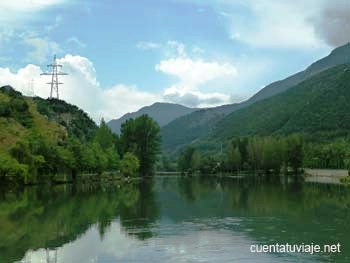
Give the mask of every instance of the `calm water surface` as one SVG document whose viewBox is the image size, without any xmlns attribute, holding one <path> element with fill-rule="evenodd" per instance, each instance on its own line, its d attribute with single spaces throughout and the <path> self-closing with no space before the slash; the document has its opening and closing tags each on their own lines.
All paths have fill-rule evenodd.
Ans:
<svg viewBox="0 0 350 263">
<path fill-rule="evenodd" d="M 130 182 L 122 185 L 96 185 L 92 186 L 74 185 L 62 185 L 49 188 L 39 187 L 13 192 L 0 192 L 0 262 L 58 262 L 63 263 L 98 262 L 102 263 L 119 262 L 264 262 L 350 262 L 350 190 L 339 185 L 292 182 L 281 180 L 243 179 L 208 177 L 202 178 L 156 177 L 156 178 Z M 291 244 L 314 243 L 321 245 L 341 243 L 341 253 L 309 254 L 258 254 L 250 252 L 250 245 L 256 244 L 293 243 Z"/>
</svg>

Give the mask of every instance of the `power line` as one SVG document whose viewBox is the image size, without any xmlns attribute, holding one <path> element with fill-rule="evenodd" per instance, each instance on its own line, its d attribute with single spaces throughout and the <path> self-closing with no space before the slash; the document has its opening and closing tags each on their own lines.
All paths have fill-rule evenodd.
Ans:
<svg viewBox="0 0 350 263">
<path fill-rule="evenodd" d="M 59 85 L 63 84 L 64 83 L 60 82 L 59 83 L 58 76 L 67 75 L 69 74 L 61 72 L 62 67 L 63 66 L 57 63 L 56 54 L 53 59 L 53 63 L 48 65 L 47 64 L 48 72 L 41 73 L 40 75 L 51 76 L 51 82 L 46 83 L 49 84 L 51 86 L 50 95 L 50 99 L 52 99 L 54 94 L 55 92 L 56 94 L 56 98 L 59 99 Z"/>
</svg>

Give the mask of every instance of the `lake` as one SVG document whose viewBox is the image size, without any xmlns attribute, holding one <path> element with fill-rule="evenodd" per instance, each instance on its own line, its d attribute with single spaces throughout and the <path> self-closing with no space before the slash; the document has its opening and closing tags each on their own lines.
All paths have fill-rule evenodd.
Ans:
<svg viewBox="0 0 350 263">
<path fill-rule="evenodd" d="M 287 180 L 283 178 L 262 178 L 178 177 L 174 176 L 130 181 L 132 182 L 119 184 L 73 185 L 69 184 L 50 187 L 38 186 L 15 191 L 2 191 L 0 195 L 0 262 L 60 262 L 64 263 L 93 262 L 105 263 L 116 262 L 264 262 L 350 262 L 350 190 L 340 185 L 330 184 L 305 183 L 300 180 Z M 340 243 L 340 252 L 328 253 L 251 253 L 252 246 L 277 244 L 315 244 L 322 246 Z"/>
</svg>

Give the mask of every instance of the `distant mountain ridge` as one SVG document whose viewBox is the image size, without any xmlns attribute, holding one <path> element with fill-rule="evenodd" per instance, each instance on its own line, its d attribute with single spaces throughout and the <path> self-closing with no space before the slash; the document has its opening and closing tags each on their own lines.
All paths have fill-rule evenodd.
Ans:
<svg viewBox="0 0 350 263">
<path fill-rule="evenodd" d="M 244 102 L 212 108 L 199 110 L 175 120 L 164 126 L 161 131 L 163 140 L 163 151 L 169 153 L 173 153 L 185 145 L 195 142 L 207 136 L 219 123 L 226 116 L 231 113 L 249 106 L 257 102 L 271 97 L 284 92 L 305 80 L 323 71 L 338 65 L 350 63 L 350 43 L 348 43 L 335 49 L 327 56 L 315 62 L 305 69 L 305 70 L 279 81 L 274 82 L 268 85 Z"/>
<path fill-rule="evenodd" d="M 121 124 L 129 119 L 138 117 L 144 114 L 148 115 L 152 118 L 158 123 L 161 128 L 166 125 L 175 119 L 193 112 L 199 109 L 195 108 L 190 108 L 179 104 L 167 103 L 163 103 L 157 102 L 149 106 L 144 107 L 135 112 L 124 114 L 121 118 L 112 120 L 107 123 L 112 130 L 114 132 L 118 134 L 120 133 Z"/>
</svg>

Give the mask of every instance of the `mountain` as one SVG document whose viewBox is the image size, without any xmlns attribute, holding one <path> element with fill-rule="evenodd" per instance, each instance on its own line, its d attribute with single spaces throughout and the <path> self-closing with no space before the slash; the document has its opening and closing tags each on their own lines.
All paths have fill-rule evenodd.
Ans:
<svg viewBox="0 0 350 263">
<path fill-rule="evenodd" d="M 159 125 L 161 127 L 176 119 L 180 117 L 188 114 L 198 109 L 195 108 L 189 108 L 178 104 L 166 103 L 161 103 L 157 102 L 149 106 L 144 107 L 137 111 L 132 113 L 128 113 L 122 116 L 121 118 L 109 121 L 108 125 L 112 130 L 114 132 L 118 134 L 120 133 L 121 124 L 127 120 L 131 118 L 135 118 L 140 116 L 144 114 L 148 115 L 156 121 Z"/>
<path fill-rule="evenodd" d="M 350 63 L 350 43 L 333 50 L 329 55 L 317 61 L 304 70 L 289 77 L 283 80 L 277 81 L 270 84 L 265 87 L 249 99 L 244 102 L 196 111 L 188 115 L 179 118 L 162 127 L 163 151 L 169 153 L 173 153 L 185 145 L 195 142 L 200 139 L 206 137 L 219 123 L 227 115 L 235 111 L 245 108 L 254 103 L 284 92 L 305 80 L 321 72 L 337 65 Z"/>
<path fill-rule="evenodd" d="M 309 139 L 316 141 L 348 136 L 350 131 L 350 64 L 344 64 L 316 74 L 285 92 L 264 100 L 259 101 L 243 109 L 238 110 L 228 115 L 220 121 L 210 135 L 210 136 L 203 141 L 224 141 L 233 137 L 259 135 L 263 136 L 280 134 L 283 135 L 294 133 L 302 133 Z"/>
</svg>

